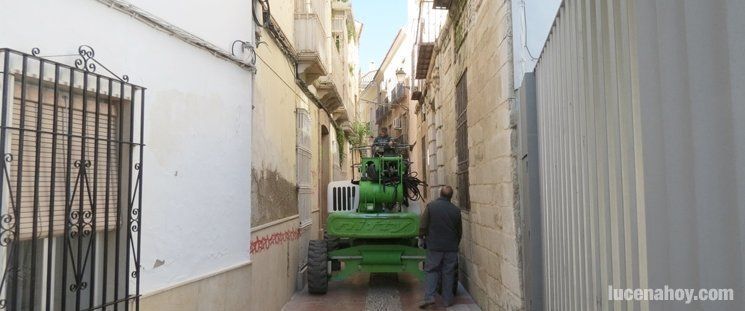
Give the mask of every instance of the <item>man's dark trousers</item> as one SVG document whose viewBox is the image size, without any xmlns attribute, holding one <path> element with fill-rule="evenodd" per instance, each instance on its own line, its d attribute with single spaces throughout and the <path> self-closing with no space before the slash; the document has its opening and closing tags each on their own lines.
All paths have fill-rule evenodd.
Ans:
<svg viewBox="0 0 745 311">
<path fill-rule="evenodd" d="M 427 250 L 426 259 L 424 269 L 426 274 L 425 285 L 425 301 L 434 301 L 435 294 L 439 278 L 442 278 L 442 297 L 446 305 L 451 305 L 453 302 L 453 286 L 455 283 L 455 270 L 458 260 L 458 252 L 446 252 Z"/>
</svg>

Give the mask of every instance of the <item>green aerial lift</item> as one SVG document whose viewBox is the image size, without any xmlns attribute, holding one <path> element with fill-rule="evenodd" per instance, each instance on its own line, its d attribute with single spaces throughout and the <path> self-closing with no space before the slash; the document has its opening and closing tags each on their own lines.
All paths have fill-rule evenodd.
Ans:
<svg viewBox="0 0 745 311">
<path fill-rule="evenodd" d="M 380 273 L 394 273 L 403 272 L 412 274 L 420 278 L 425 277 L 419 265 L 425 259 L 425 251 L 417 247 L 417 239 L 420 221 L 418 212 L 407 211 L 408 201 L 420 199 L 419 186 L 424 184 L 413 173 L 409 172 L 409 162 L 403 155 L 410 149 L 410 145 L 374 145 L 370 147 L 355 148 L 362 153 L 368 152 L 369 156 L 362 156 L 360 163 L 356 165 L 360 174 L 359 179 L 350 182 L 330 183 L 328 190 L 329 211 L 325 240 L 313 240 L 309 242 L 307 267 L 308 279 L 308 291 L 313 294 L 323 294 L 327 292 L 329 280 L 341 280 L 357 272 Z"/>
</svg>

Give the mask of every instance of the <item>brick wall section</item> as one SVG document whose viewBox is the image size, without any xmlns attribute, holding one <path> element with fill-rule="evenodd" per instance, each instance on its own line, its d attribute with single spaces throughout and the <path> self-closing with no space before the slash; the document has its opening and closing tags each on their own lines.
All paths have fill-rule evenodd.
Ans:
<svg viewBox="0 0 745 311">
<path fill-rule="evenodd" d="M 457 186 L 457 160 L 455 146 L 456 133 L 455 116 L 455 86 L 462 73 L 467 69 L 468 81 L 468 134 L 471 210 L 463 213 L 464 227 L 464 238 L 461 245 L 461 279 L 479 305 L 485 310 L 523 310 L 519 257 L 516 226 L 518 206 L 516 117 L 513 96 L 512 50 L 510 1 L 488 0 L 469 0 L 459 22 L 469 24 L 466 37 L 459 51 L 455 51 L 453 21 L 449 22 L 441 35 L 434 60 L 435 64 L 429 75 L 429 89 L 424 103 L 433 103 L 435 109 L 428 111 L 426 121 L 430 133 L 435 132 L 435 137 L 428 137 L 428 144 L 435 144 L 438 183 L 428 177 L 434 193 L 440 183 Z"/>
</svg>

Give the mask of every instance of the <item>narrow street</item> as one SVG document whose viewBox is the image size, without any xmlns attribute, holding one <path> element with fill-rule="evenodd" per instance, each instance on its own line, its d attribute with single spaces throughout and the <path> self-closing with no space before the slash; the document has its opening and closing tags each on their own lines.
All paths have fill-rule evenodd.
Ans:
<svg viewBox="0 0 745 311">
<path fill-rule="evenodd" d="M 389 275 L 374 275 L 362 273 L 341 281 L 334 281 L 329 283 L 329 289 L 327 295 L 311 295 L 305 290 L 295 293 L 292 298 L 281 310 L 286 311 L 310 311 L 345 310 L 383 311 L 418 310 L 418 303 L 423 299 L 423 285 L 414 277 L 402 273 L 398 277 Z M 452 307 L 445 308 L 443 302 L 438 298 L 436 304 L 427 310 L 472 311 L 482 310 L 475 303 L 463 287 L 459 284 L 458 293 Z"/>
<path fill-rule="evenodd" d="M 456 311 L 743 310 L 745 296 L 745 0 L 0 0 L 0 311 L 374 311 L 451 310 Z M 421 277 L 426 271 L 457 291 L 426 298 Z"/>
</svg>

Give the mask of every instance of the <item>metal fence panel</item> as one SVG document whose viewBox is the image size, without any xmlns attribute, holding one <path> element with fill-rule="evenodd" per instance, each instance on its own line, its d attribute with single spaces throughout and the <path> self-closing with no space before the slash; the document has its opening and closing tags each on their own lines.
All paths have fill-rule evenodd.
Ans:
<svg viewBox="0 0 745 311">
<path fill-rule="evenodd" d="M 542 208 L 545 282 L 544 287 L 546 308 L 553 310 L 589 310 L 619 308 L 631 305 L 647 308 L 642 302 L 612 302 L 607 300 L 607 284 L 619 288 L 637 288 L 647 276 L 638 269 L 646 263 L 640 256 L 640 241 L 645 239 L 637 225 L 638 201 L 637 170 L 641 164 L 634 156 L 641 144 L 634 126 L 631 99 L 632 76 L 631 47 L 628 43 L 630 24 L 630 2 L 577 0 L 565 2 L 560 9 L 554 27 L 536 68 L 537 99 Z"/>
<path fill-rule="evenodd" d="M 536 68 L 542 225 L 545 307 L 550 310 L 689 309 L 725 310 L 736 308 L 732 303 L 694 301 L 688 304 L 679 302 L 609 301 L 608 286 L 616 288 L 732 288 L 736 294 L 743 291 L 745 258 L 742 245 L 745 225 L 745 143 L 745 128 L 740 121 L 745 119 L 744 91 L 745 51 L 745 4 L 741 1 L 609 1 L 573 0 L 563 2 Z"/>
</svg>

